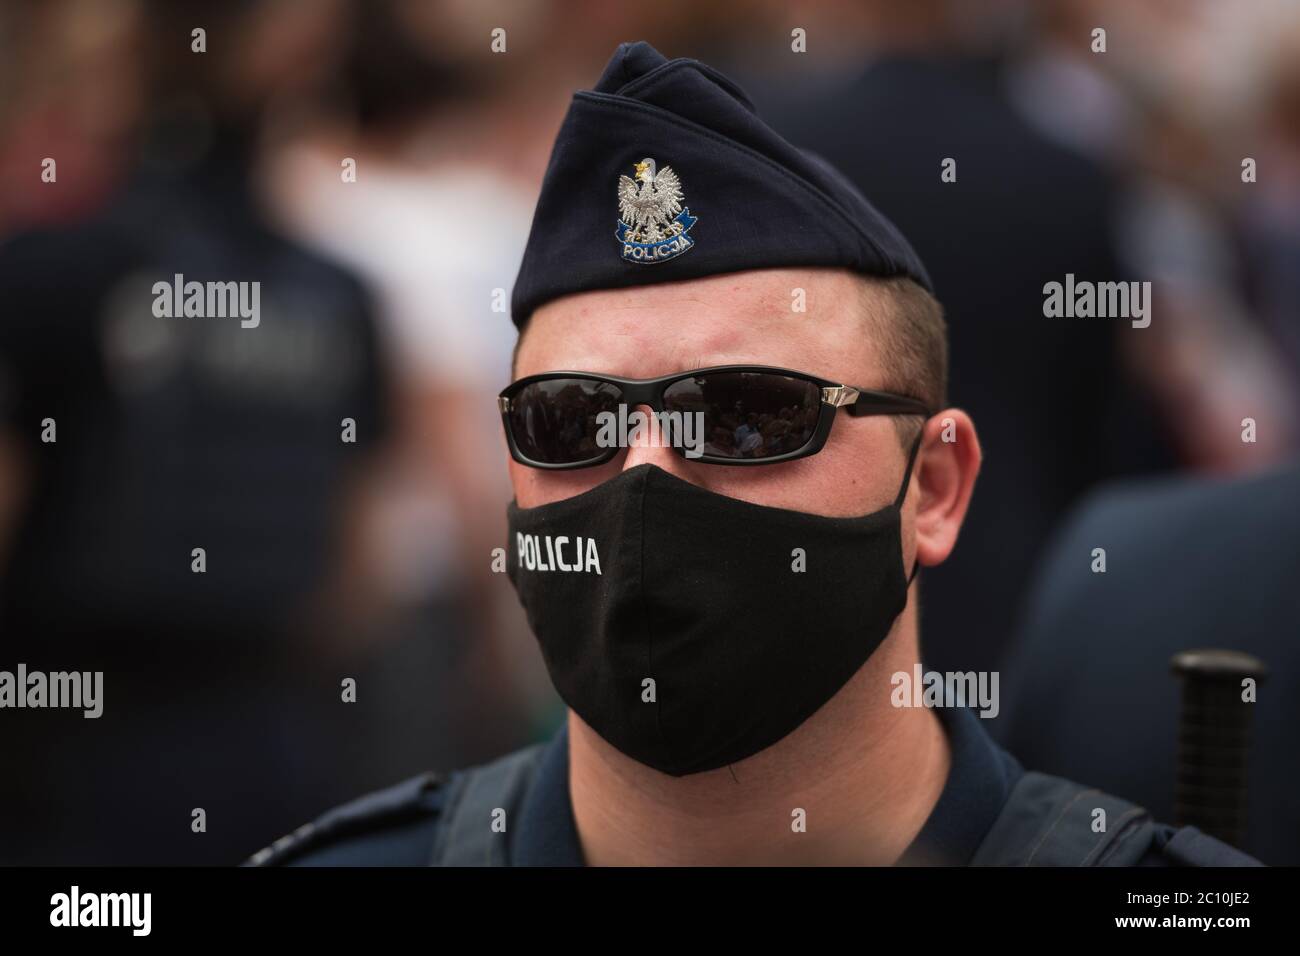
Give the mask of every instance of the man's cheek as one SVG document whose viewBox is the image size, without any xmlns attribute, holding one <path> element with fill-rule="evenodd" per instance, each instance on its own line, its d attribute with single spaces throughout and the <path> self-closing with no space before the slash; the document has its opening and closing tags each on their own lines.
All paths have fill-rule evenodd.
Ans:
<svg viewBox="0 0 1300 956">
<path fill-rule="evenodd" d="M 620 470 L 617 460 L 597 467 L 556 471 L 531 468 L 511 460 L 508 464 L 516 501 L 521 508 L 537 507 L 581 494 L 616 476 Z"/>
</svg>

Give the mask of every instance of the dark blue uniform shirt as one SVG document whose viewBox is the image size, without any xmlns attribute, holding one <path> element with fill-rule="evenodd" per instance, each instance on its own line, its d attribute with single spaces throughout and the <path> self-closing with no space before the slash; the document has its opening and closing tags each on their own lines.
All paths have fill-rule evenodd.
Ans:
<svg viewBox="0 0 1300 956">
<path fill-rule="evenodd" d="M 939 799 L 925 825 L 899 861 L 900 865 L 944 863 L 962 865 L 970 862 L 982 840 L 1001 811 L 1023 770 L 1015 759 L 996 746 L 980 724 L 980 718 L 967 708 L 938 708 L 937 712 L 943 722 L 952 750 L 950 772 Z M 522 866 L 583 866 L 584 862 L 573 815 L 568 782 L 568 731 L 565 723 L 547 745 L 510 846 L 511 864 Z"/>
</svg>

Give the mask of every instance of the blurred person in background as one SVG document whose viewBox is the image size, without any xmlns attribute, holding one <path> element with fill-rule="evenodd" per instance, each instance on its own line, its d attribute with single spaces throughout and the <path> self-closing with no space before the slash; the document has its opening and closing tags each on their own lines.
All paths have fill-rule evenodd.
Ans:
<svg viewBox="0 0 1300 956">
<path fill-rule="evenodd" d="M 118 3 L 26 5 L 13 21 L 72 53 L 90 34 L 114 37 L 116 79 L 104 89 L 84 81 L 96 72 L 71 70 L 71 90 L 35 69 L 31 102 L 18 87 L 6 111 L 27 134 L 4 150 L 7 167 L 30 194 L 74 197 L 8 204 L 11 224 L 27 226 L 0 244 L 2 418 L 7 558 L 0 584 L 0 631 L 6 667 L 103 672 L 103 716 L 86 721 L 79 712 L 14 711 L 0 724 L 6 761 L 0 853 L 6 863 L 161 863 L 229 861 L 336 786 L 326 764 L 348 750 L 365 710 L 341 716 L 339 663 L 324 653 L 316 630 L 353 496 L 385 434 L 385 387 L 367 295 L 352 275 L 269 229 L 252 181 L 260 126 L 267 106 L 307 94 L 338 38 L 332 3 Z M 185 281 L 260 282 L 259 313 L 249 328 L 241 317 L 161 316 L 155 284 Z M 100 141 L 41 137 L 33 104 L 63 97 L 78 103 L 80 117 L 107 103 L 113 121 Z M 44 157 L 58 161 L 54 182 L 40 180 Z M 344 418 L 355 420 L 356 442 L 342 441 Z M 192 831 L 195 807 L 206 813 L 206 832 Z M 194 50 L 196 27 L 205 29 L 206 52 Z"/>
<path fill-rule="evenodd" d="M 1118 337 L 1125 369 L 1152 395 L 1180 464 L 1197 470 L 1223 472 L 1255 471 L 1285 459 L 1297 448 L 1300 391 L 1277 334 L 1260 308 L 1253 273 L 1300 272 L 1300 257 L 1283 241 L 1254 249 L 1238 223 L 1248 208 L 1283 210 L 1274 201 L 1287 178 L 1286 164 L 1259 155 L 1268 143 L 1261 109 L 1271 100 L 1269 74 L 1285 60 L 1272 36 L 1296 20 L 1293 6 L 1283 3 L 1222 4 L 1201 1 L 1130 4 L 1104 0 L 1060 0 L 1035 8 L 1034 30 L 1003 76 L 1012 102 L 1043 134 L 1089 156 L 1114 173 L 1120 183 L 1114 223 L 1118 254 L 1129 274 L 1152 282 L 1156 320 L 1140 334 Z M 1257 182 L 1243 182 L 1243 161 L 1250 157 L 1262 163 Z M 1256 442 L 1239 440 L 1244 416 L 1257 420 Z M 1093 51 L 1092 30 L 1107 29 L 1106 52 Z"/>
<path fill-rule="evenodd" d="M 140 76 L 134 62 L 139 53 L 138 3 L 133 0 L 41 3 L 19 0 L 0 7 L 0 238 L 21 228 L 82 216 L 120 184 L 132 127 L 140 108 Z M 59 189 L 34 189 L 29 175 L 31 158 L 57 155 L 62 179 Z"/>
<path fill-rule="evenodd" d="M 1294 635 L 1300 615 L 1300 547 L 1300 458 L 1282 466 L 1228 480 L 1184 476 L 1119 482 L 1091 493 L 1063 524 L 1047 551 L 1029 597 L 1024 623 L 1008 659 L 1003 694 L 1007 706 L 997 722 L 1000 738 L 1019 758 L 1050 773 L 1085 779 L 1106 790 L 1123 792 L 1161 818 L 1176 819 L 1179 793 L 1207 830 L 1210 820 L 1237 831 L 1238 846 L 1269 865 L 1300 864 L 1300 768 L 1294 734 L 1300 723 L 1300 645 Z M 1262 661 L 1267 671 L 1258 677 L 1255 698 L 1240 705 L 1248 711 L 1245 734 L 1216 721 L 1216 748 L 1178 759 L 1188 725 L 1180 722 L 1180 683 L 1171 672 L 1171 659 L 1181 652 L 1205 647 L 1240 652 Z M 1188 767 L 1185 761 L 1244 770 L 1244 794 Z M 1095 548 L 1106 550 L 1107 573 L 1094 573 L 1090 565 Z M 1208 778 L 1215 781 L 1198 792 L 1188 787 Z"/>
</svg>

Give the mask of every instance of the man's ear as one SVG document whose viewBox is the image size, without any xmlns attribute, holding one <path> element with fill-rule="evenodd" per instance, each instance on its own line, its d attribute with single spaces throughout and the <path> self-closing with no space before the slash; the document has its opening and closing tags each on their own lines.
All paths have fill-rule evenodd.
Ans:
<svg viewBox="0 0 1300 956">
<path fill-rule="evenodd" d="M 982 453 L 973 422 L 965 412 L 951 407 L 935 415 L 926 424 L 916 467 L 915 479 L 920 491 L 914 522 L 916 533 L 916 556 L 921 566 L 935 566 L 946 560 L 954 547 L 967 511 L 982 458 Z"/>
</svg>

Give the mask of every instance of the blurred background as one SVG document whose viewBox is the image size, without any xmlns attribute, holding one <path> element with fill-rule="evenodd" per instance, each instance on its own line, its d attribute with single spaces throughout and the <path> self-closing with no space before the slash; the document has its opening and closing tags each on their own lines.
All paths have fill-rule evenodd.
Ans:
<svg viewBox="0 0 1300 956">
<path fill-rule="evenodd" d="M 105 716 L 33 711 L 0 713 L 0 863 L 233 863 L 336 803 L 424 770 L 478 763 L 549 734 L 563 714 L 505 575 L 491 573 L 491 549 L 503 546 L 509 488 L 494 394 L 509 381 L 509 294 L 552 141 L 573 90 L 591 85 L 619 41 L 645 38 L 667 55 L 698 57 L 738 79 L 777 131 L 835 162 L 912 240 L 932 274 L 952 328 L 952 401 L 974 415 L 987 461 L 954 559 L 923 577 L 924 657 L 934 669 L 999 669 L 1009 657 L 1036 567 L 1062 518 L 1102 482 L 1146 475 L 1242 477 L 1269 471 L 1296 454 L 1300 408 L 1300 5 L 1282 0 L 1073 0 L 609 3 L 605 0 L 8 0 L 0 5 L 0 669 L 105 671 Z M 171 276 L 262 281 L 263 324 L 153 321 L 148 287 Z M 1065 276 L 1152 281 L 1155 322 L 1140 331 L 1119 320 L 1045 320 L 1042 285 Z M 957 184 L 940 182 L 943 157 L 957 159 Z M 192 548 L 206 548 L 207 573 L 190 573 Z M 357 702 L 341 703 L 341 680 L 357 680 Z M 207 834 L 190 832 L 195 807 L 207 811 Z M 1257 442 L 1240 440 L 1244 417 L 1257 421 Z M 791 52 L 793 29 L 806 30 L 807 53 Z M 356 421 L 356 442 L 340 441 L 342 418 Z M 1107 29 L 1106 53 L 1093 53 L 1093 28 Z M 41 441 L 44 418 L 57 421 L 57 443 Z M 1242 182 L 1244 158 L 1256 161 L 1258 181 Z M 41 181 L 44 159 L 56 159 L 56 181 Z"/>
</svg>

